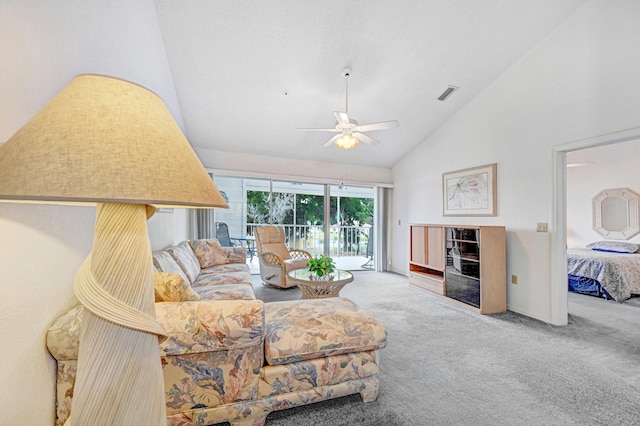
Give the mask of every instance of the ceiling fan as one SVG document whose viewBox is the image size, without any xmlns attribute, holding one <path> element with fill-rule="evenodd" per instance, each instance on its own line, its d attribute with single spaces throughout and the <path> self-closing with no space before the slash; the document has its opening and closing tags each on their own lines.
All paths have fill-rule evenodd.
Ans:
<svg viewBox="0 0 640 426">
<path fill-rule="evenodd" d="M 351 68 L 345 68 L 341 73 L 345 78 L 346 85 L 345 108 L 345 112 L 334 112 L 336 120 L 336 124 L 335 128 L 301 128 L 295 129 L 301 131 L 337 132 L 338 133 L 322 146 L 327 147 L 334 144 L 340 148 L 345 149 L 353 148 L 361 142 L 374 146 L 381 142 L 364 133 L 365 132 L 394 128 L 399 126 L 399 122 L 395 120 L 361 125 L 354 119 L 348 116 L 348 79 L 351 72 Z"/>
</svg>

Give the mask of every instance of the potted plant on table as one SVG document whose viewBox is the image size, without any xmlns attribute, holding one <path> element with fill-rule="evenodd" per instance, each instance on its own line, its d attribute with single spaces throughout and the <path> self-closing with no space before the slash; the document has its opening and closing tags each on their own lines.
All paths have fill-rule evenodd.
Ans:
<svg viewBox="0 0 640 426">
<path fill-rule="evenodd" d="M 316 279 L 321 280 L 331 280 L 333 276 L 336 266 L 332 258 L 323 255 L 311 259 L 307 262 L 307 266 Z"/>
</svg>

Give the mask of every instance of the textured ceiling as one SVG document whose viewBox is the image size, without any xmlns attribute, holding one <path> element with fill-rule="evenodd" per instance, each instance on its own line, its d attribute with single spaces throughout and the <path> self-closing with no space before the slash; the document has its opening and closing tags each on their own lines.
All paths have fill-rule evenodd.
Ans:
<svg viewBox="0 0 640 426">
<path fill-rule="evenodd" d="M 295 131 L 299 127 L 335 127 L 334 111 L 343 111 L 345 106 L 345 81 L 340 72 L 346 65 L 352 68 L 349 84 L 349 115 L 361 124 L 398 119 L 400 128 L 369 133 L 382 142 L 374 148 L 363 144 L 348 152 L 347 161 L 352 164 L 391 167 L 522 57 L 586 0 L 388 0 L 376 1 L 332 0 L 260 1 L 238 0 L 154 0 L 160 25 L 183 114 L 187 136 L 194 147 L 225 151 L 333 162 L 344 160 L 338 147 L 321 147 L 333 134 Z M 435 100 L 449 84 L 461 87 L 445 103 Z"/>
</svg>

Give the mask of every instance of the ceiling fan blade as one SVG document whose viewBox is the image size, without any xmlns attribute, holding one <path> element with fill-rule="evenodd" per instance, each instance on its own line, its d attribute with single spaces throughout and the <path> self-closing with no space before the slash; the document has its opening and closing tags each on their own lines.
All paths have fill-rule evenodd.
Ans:
<svg viewBox="0 0 640 426">
<path fill-rule="evenodd" d="M 338 125 L 349 125 L 351 124 L 348 116 L 347 113 L 343 112 L 339 112 L 335 111 L 334 114 L 336 118 Z"/>
<path fill-rule="evenodd" d="M 296 128 L 297 131 L 314 131 L 329 132 L 333 132 L 338 131 L 334 128 L 330 128 L 332 129 L 326 128 Z"/>
<path fill-rule="evenodd" d="M 357 132 L 353 134 L 353 138 L 354 137 L 358 140 L 372 146 L 374 146 L 380 143 L 381 142 L 363 133 Z"/>
<path fill-rule="evenodd" d="M 342 136 L 341 132 L 340 134 L 338 134 L 333 137 L 327 142 L 323 145 L 323 147 L 327 147 L 333 145 L 337 139 L 338 139 Z"/>
<path fill-rule="evenodd" d="M 380 130 L 399 127 L 399 122 L 396 120 L 392 120 L 390 121 L 380 122 L 376 123 L 366 124 L 357 126 L 357 130 L 361 132 Z"/>
</svg>

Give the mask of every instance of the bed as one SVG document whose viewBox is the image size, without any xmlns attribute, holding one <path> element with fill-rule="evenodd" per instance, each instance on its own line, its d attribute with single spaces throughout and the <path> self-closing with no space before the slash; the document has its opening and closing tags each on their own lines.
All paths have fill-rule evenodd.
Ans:
<svg viewBox="0 0 640 426">
<path fill-rule="evenodd" d="M 637 251 L 640 246 L 631 243 L 609 242 L 605 243 L 615 243 L 614 247 L 616 251 L 611 250 L 612 244 L 591 243 L 585 248 L 568 249 L 567 255 L 569 291 L 597 296 L 622 302 L 634 295 L 640 295 L 640 255 Z M 627 251 L 621 251 L 620 247 L 628 247 Z"/>
</svg>

